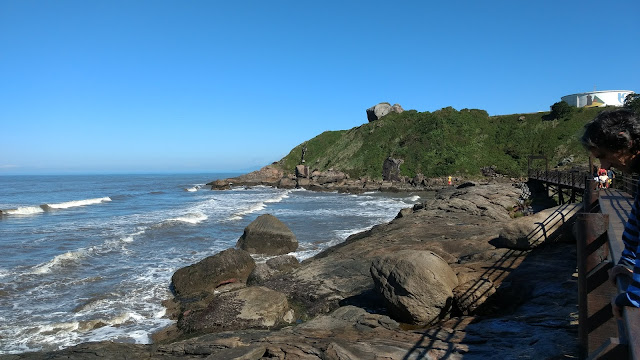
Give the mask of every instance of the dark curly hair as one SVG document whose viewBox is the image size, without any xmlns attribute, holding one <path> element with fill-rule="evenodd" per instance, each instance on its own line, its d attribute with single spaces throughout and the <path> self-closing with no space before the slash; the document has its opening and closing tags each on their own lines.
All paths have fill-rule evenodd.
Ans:
<svg viewBox="0 0 640 360">
<path fill-rule="evenodd" d="M 602 149 L 614 152 L 626 149 L 634 153 L 640 152 L 640 118 L 631 110 L 623 108 L 624 109 L 609 110 L 600 112 L 594 119 L 585 125 L 585 131 L 581 139 L 582 144 L 588 151 L 592 151 Z"/>
</svg>

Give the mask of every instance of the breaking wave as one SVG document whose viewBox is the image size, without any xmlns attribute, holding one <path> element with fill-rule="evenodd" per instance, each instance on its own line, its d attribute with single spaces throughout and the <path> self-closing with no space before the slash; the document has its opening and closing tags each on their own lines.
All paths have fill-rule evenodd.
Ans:
<svg viewBox="0 0 640 360">
<path fill-rule="evenodd" d="M 27 207 L 20 207 L 15 209 L 11 209 L 1 210 L 0 213 L 4 215 L 31 215 L 40 213 L 45 212 L 43 208 L 39 206 L 31 206 Z"/>
<path fill-rule="evenodd" d="M 55 268 L 64 267 L 75 264 L 81 259 L 88 255 L 88 250 L 84 248 L 83 248 L 68 252 L 55 256 L 52 260 L 38 265 L 34 267 L 33 271 L 30 272 L 33 274 L 44 274 L 49 273 Z"/>
<path fill-rule="evenodd" d="M 96 204 L 113 201 L 108 197 L 101 197 L 103 198 L 98 198 L 81 200 L 58 203 L 50 204 L 45 204 L 40 207 L 51 209 L 65 209 L 75 207 L 90 205 Z"/>
<path fill-rule="evenodd" d="M 208 217 L 208 216 L 202 213 L 191 213 L 175 218 L 169 219 L 168 221 L 180 222 L 184 222 L 192 224 L 197 224 L 209 218 Z"/>
<path fill-rule="evenodd" d="M 257 202 L 252 204 L 247 207 L 236 212 L 230 216 L 228 220 L 241 220 L 244 216 L 263 210 L 267 205 L 265 204 L 277 203 L 289 197 L 290 191 L 286 191 L 272 198 Z"/>
<path fill-rule="evenodd" d="M 98 204 L 105 202 L 109 202 L 113 200 L 108 197 L 103 197 L 101 198 L 97 198 L 64 202 L 60 203 L 51 203 L 43 204 L 39 206 L 30 206 L 20 207 L 13 209 L 6 209 L 0 210 L 0 215 L 32 215 L 42 213 L 46 211 L 64 209 L 89 205 Z"/>
</svg>

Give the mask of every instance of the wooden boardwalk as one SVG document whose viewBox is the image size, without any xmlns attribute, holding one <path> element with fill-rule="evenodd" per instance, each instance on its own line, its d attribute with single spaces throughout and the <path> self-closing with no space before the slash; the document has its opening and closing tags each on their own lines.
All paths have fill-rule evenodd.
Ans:
<svg viewBox="0 0 640 360">
<path fill-rule="evenodd" d="M 612 315 L 611 300 L 619 293 L 625 290 L 628 284 L 628 278 L 619 277 L 616 286 L 609 283 L 607 271 L 619 261 L 623 247 L 621 237 L 633 203 L 632 195 L 617 189 L 607 189 L 597 190 L 595 181 L 589 179 L 586 186 L 591 190 L 584 192 L 583 213 L 578 214 L 578 236 L 579 312 L 579 336 L 583 358 L 594 359 L 640 359 L 640 309 L 625 307 L 623 313 L 623 319 L 617 321 Z"/>
<path fill-rule="evenodd" d="M 615 287 L 608 280 L 608 271 L 619 261 L 623 249 L 622 234 L 633 204 L 638 179 L 636 173 L 629 176 L 621 173 L 614 180 L 614 188 L 597 190 L 597 182 L 592 174 L 582 171 L 549 171 L 547 165 L 547 170 L 533 170 L 529 167 L 528 178 L 545 186 L 549 196 L 555 196 L 560 204 L 577 202 L 578 196 L 583 204 L 581 212 L 577 214 L 578 282 L 579 308 L 579 335 L 581 359 L 629 359 L 640 360 L 640 309 L 625 307 L 622 320 L 613 318 L 611 300 L 618 294 L 627 288 L 629 278 L 619 277 Z"/>
</svg>

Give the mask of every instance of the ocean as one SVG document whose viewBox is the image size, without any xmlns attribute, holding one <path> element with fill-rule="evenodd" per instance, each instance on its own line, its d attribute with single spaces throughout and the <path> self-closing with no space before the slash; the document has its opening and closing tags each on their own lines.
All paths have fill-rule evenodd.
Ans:
<svg viewBox="0 0 640 360">
<path fill-rule="evenodd" d="M 234 246 L 246 226 L 258 216 L 267 213 L 274 215 L 291 229 L 299 241 L 299 249 L 291 254 L 302 260 L 343 241 L 350 235 L 368 229 L 374 225 L 392 220 L 400 210 L 420 201 L 420 195 L 408 193 L 391 194 L 369 193 L 358 195 L 258 187 L 213 191 L 205 184 L 216 179 L 226 178 L 237 174 L 147 174 L 133 175 L 0 176 L 0 280 L 0 354 L 60 349 L 84 342 L 105 340 L 134 343 L 149 343 L 151 333 L 171 324 L 161 303 L 172 296 L 169 289 L 171 276 L 177 269 Z M 255 256 L 258 262 L 267 259 Z"/>
</svg>

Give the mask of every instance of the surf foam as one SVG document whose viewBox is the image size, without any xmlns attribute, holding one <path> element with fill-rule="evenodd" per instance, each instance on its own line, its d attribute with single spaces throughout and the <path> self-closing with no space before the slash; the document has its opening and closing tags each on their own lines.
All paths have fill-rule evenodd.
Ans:
<svg viewBox="0 0 640 360">
<path fill-rule="evenodd" d="M 104 202 L 108 202 L 113 201 L 108 197 L 104 197 L 100 198 L 97 198 L 81 200 L 64 202 L 60 203 L 46 204 L 42 205 L 43 208 L 56 209 L 66 209 L 74 207 L 84 206 L 88 205 L 99 204 Z"/>
<path fill-rule="evenodd" d="M 38 206 L 39 207 L 33 206 L 28 206 L 26 207 L 19 207 L 15 209 L 11 209 L 3 210 L 1 212 L 2 214 L 13 215 L 31 215 L 40 213 L 44 212 L 44 209 Z"/>
<path fill-rule="evenodd" d="M 209 218 L 208 217 L 208 216 L 202 213 L 191 213 L 175 218 L 169 219 L 169 221 L 185 222 L 187 223 L 194 224 L 194 225 L 199 223 Z"/>
</svg>

